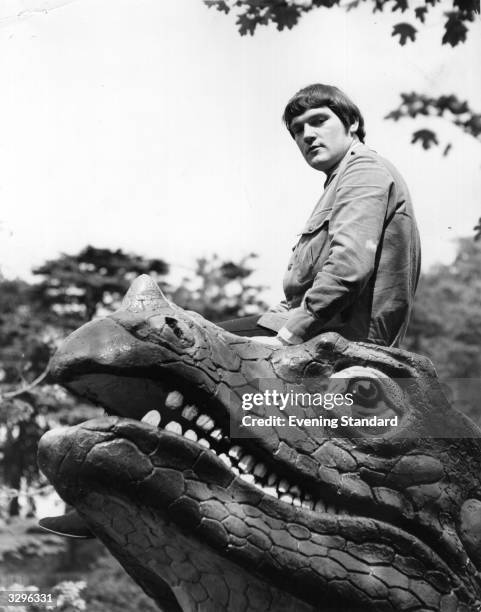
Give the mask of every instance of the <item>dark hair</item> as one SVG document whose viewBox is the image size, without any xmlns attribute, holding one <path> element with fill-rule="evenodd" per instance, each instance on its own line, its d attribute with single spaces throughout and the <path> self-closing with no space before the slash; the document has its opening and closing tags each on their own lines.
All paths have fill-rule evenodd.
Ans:
<svg viewBox="0 0 481 612">
<path fill-rule="evenodd" d="M 283 113 L 283 120 L 291 134 L 290 126 L 293 119 L 308 110 L 324 106 L 328 108 L 337 115 L 347 130 L 357 120 L 359 124 L 356 134 L 361 142 L 364 142 L 365 135 L 364 120 L 359 109 L 341 90 L 334 86 L 319 84 L 313 84 L 300 89 L 289 101 Z"/>
</svg>

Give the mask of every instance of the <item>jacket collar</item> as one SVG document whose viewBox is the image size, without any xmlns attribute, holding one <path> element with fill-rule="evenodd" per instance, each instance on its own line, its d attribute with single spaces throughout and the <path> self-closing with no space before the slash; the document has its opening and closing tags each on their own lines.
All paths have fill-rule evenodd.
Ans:
<svg viewBox="0 0 481 612">
<path fill-rule="evenodd" d="M 343 157 L 341 159 L 336 165 L 330 172 L 327 176 L 324 185 L 324 189 L 328 186 L 334 178 L 334 177 L 338 175 L 341 169 L 343 169 L 346 164 L 349 157 L 354 150 L 359 147 L 365 147 L 365 145 L 358 140 L 355 140 L 350 146 Z"/>
</svg>

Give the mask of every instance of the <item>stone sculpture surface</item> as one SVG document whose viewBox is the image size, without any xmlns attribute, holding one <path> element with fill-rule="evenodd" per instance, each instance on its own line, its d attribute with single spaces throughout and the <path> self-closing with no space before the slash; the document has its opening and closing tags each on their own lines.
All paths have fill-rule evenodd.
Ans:
<svg viewBox="0 0 481 612">
<path fill-rule="evenodd" d="M 164 610 L 241 612 L 282 611 L 470 611 L 479 609 L 481 598 L 481 461 L 479 429 L 447 403 L 429 360 L 402 351 L 349 342 L 334 333 L 324 334 L 304 344 L 275 350 L 228 333 L 199 316 L 169 303 L 149 277 L 140 277 L 132 286 L 119 312 L 87 324 L 67 338 L 51 362 L 51 376 L 70 390 L 103 406 L 109 416 L 45 434 L 40 444 L 38 461 L 64 500 L 75 507 L 90 527 L 133 577 Z M 257 381 L 307 385 L 311 393 L 321 384 L 352 389 L 364 413 L 399 417 L 399 426 L 375 436 L 357 428 L 251 427 L 238 439 L 230 439 L 244 414 L 240 395 L 256 389 Z M 267 406 L 254 406 L 250 415 L 267 416 Z"/>
</svg>

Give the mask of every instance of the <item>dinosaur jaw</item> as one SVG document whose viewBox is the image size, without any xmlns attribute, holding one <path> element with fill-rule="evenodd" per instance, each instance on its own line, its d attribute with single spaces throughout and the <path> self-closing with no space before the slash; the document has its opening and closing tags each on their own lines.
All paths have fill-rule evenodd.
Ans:
<svg viewBox="0 0 481 612">
<path fill-rule="evenodd" d="M 453 586 L 457 580 L 444 563 L 417 539 L 399 529 L 372 519 L 321 513 L 279 502 L 238 477 L 212 452 L 181 436 L 130 420 L 107 418 L 49 434 L 42 439 L 39 457 L 40 465 L 62 496 L 82 513 L 93 530 L 122 561 L 140 583 L 144 574 L 152 569 L 175 590 L 179 585 L 167 570 L 168 564 L 162 551 L 179 536 L 184 554 L 190 547 L 194 552 L 207 548 L 211 557 L 203 557 L 205 564 L 217 567 L 221 559 L 239 569 L 242 576 L 253 573 L 264 585 L 283 584 L 289 597 L 296 597 L 318 610 L 320 590 L 327 609 L 356 609 L 385 610 L 372 603 L 374 599 L 392 601 L 396 610 L 409 610 L 416 598 L 412 593 L 423 592 L 425 609 L 436 609 L 444 595 L 436 576 L 443 574 Z M 406 576 L 405 567 L 412 556 L 420 563 L 417 575 Z M 123 508 L 118 519 L 114 507 Z M 126 550 L 128 558 L 124 560 L 121 549 Z M 292 581 L 293 571 L 298 579 Z"/>
</svg>

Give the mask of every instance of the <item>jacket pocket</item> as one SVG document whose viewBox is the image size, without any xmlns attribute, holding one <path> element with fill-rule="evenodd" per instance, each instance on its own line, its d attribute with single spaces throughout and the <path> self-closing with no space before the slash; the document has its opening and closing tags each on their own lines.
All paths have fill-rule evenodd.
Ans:
<svg viewBox="0 0 481 612">
<path fill-rule="evenodd" d="M 311 215 L 304 228 L 301 235 L 309 235 L 317 232 L 324 224 L 328 223 L 332 215 L 332 206 L 331 208 L 323 209 Z"/>
<path fill-rule="evenodd" d="M 328 252 L 328 229 L 329 223 L 332 213 L 332 208 L 328 208 L 320 211 L 310 217 L 303 230 L 294 252 L 294 264 L 299 282 L 304 283 L 314 278 L 315 274 L 319 271 L 319 262 L 323 261 Z"/>
</svg>

